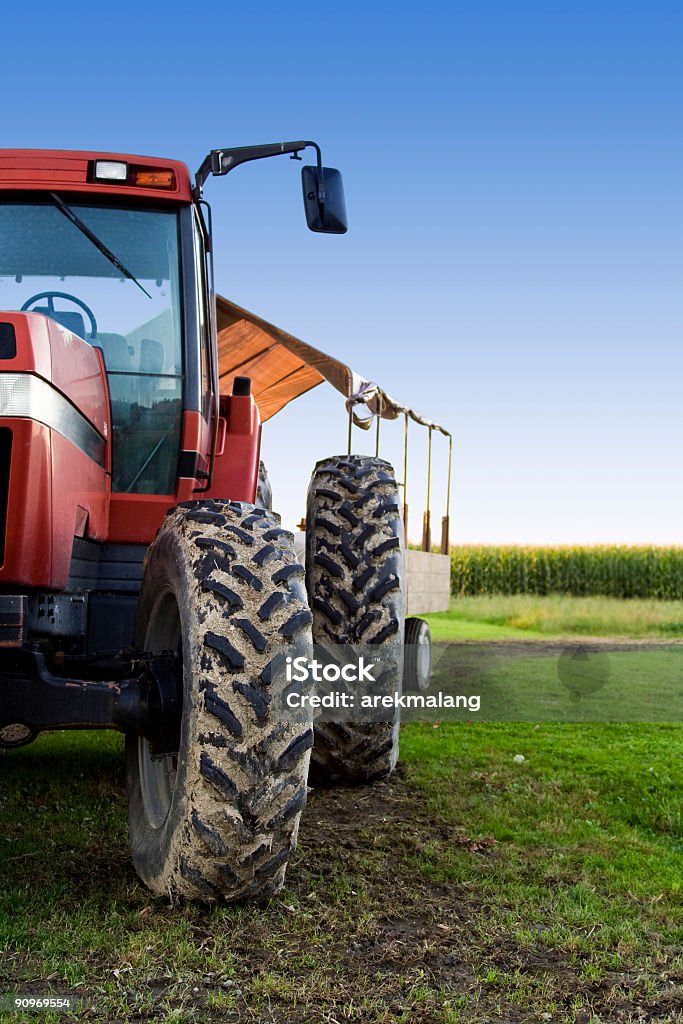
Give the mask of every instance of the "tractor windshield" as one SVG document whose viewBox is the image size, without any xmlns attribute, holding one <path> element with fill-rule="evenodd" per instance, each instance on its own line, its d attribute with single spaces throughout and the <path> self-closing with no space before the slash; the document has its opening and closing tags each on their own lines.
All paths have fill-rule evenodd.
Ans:
<svg viewBox="0 0 683 1024">
<path fill-rule="evenodd" d="M 170 494 L 174 491 L 180 442 L 182 395 L 182 333 L 178 218 L 174 211 L 69 204 L 67 208 L 95 238 L 95 242 L 54 203 L 28 201 L 0 203 L 0 309 L 42 312 L 103 351 L 108 374 L 112 411 L 112 490 L 117 492 Z M 118 267 L 97 247 L 97 240 L 117 258 Z"/>
</svg>

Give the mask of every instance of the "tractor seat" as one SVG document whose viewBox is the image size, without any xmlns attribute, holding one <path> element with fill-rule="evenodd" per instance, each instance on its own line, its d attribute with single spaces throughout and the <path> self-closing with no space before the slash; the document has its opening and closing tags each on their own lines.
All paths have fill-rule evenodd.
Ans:
<svg viewBox="0 0 683 1024">
<path fill-rule="evenodd" d="M 74 334 L 87 341 L 86 328 L 84 318 L 80 313 L 73 311 L 56 311 L 50 312 L 48 307 L 34 307 L 31 312 L 37 313 L 47 316 Z"/>
<path fill-rule="evenodd" d="M 131 355 L 127 339 L 123 335 L 108 332 L 99 333 L 93 341 L 94 344 L 100 347 L 103 353 L 106 369 L 112 371 L 126 371 L 130 372 L 133 368 Z"/>
<path fill-rule="evenodd" d="M 164 346 L 159 342 L 153 339 L 143 338 L 140 344 L 140 371 L 144 373 L 161 374 L 164 369 L 164 361 L 165 353 Z"/>
</svg>

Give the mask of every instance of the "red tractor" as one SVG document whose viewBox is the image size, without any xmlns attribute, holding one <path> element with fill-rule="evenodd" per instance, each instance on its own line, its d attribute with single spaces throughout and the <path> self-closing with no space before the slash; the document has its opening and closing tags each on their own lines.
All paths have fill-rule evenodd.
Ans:
<svg viewBox="0 0 683 1024">
<path fill-rule="evenodd" d="M 403 639 L 402 528 L 395 481 L 388 463 L 347 455 L 318 464 L 309 492 L 307 576 L 277 515 L 256 505 L 261 425 L 249 378 L 236 376 L 230 395 L 219 394 L 210 215 L 201 195 L 207 176 L 224 174 L 245 161 L 316 148 L 317 164 L 302 169 L 306 215 L 311 230 L 341 234 L 346 228 L 341 177 L 323 165 L 315 143 L 298 142 L 210 152 L 192 183 L 187 167 L 173 160 L 84 152 L 0 150 L 0 386 L 0 748 L 21 747 L 45 730 L 115 728 L 125 733 L 132 859 L 140 876 L 156 893 L 209 900 L 260 897 L 278 890 L 295 843 L 311 759 L 320 777 L 349 783 L 387 775 L 397 757 L 397 721 L 325 724 L 314 732 L 310 712 L 291 712 L 282 666 L 287 656 L 308 651 L 316 635 L 340 643 L 369 643 L 395 654 Z"/>
</svg>

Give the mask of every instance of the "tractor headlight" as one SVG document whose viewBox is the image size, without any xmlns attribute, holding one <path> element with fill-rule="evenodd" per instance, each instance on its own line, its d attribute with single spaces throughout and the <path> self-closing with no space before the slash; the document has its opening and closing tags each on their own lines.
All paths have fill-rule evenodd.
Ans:
<svg viewBox="0 0 683 1024">
<path fill-rule="evenodd" d="M 103 181 L 126 181 L 128 174 L 128 166 L 126 162 L 97 160 L 94 166 L 94 176 L 96 180 Z"/>
</svg>

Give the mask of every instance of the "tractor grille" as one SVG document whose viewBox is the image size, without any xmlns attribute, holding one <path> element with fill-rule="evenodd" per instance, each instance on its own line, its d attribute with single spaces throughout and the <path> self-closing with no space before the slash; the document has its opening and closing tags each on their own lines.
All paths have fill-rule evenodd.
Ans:
<svg viewBox="0 0 683 1024">
<path fill-rule="evenodd" d="M 12 438 L 12 432 L 7 428 L 0 428 L 0 565 L 4 563 L 6 536 L 9 485 Z"/>
</svg>

